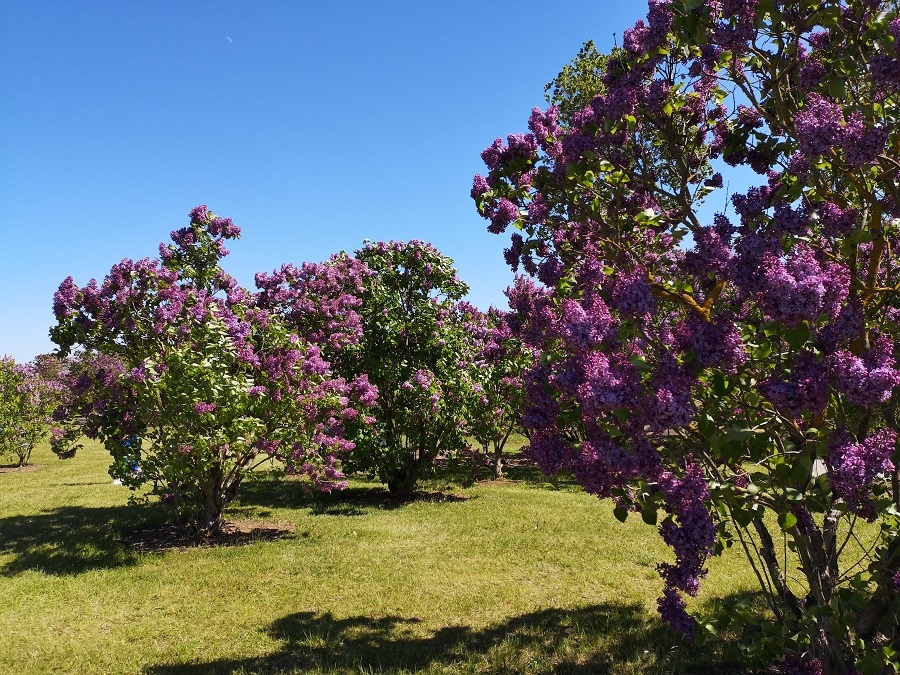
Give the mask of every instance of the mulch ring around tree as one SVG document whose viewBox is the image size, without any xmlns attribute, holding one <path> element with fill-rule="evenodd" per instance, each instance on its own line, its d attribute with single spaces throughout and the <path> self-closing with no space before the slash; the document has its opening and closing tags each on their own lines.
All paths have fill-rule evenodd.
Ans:
<svg viewBox="0 0 900 675">
<path fill-rule="evenodd" d="M 29 465 L 22 466 L 16 465 L 0 466 L 0 474 L 9 473 L 22 473 L 35 471 L 44 467 L 46 465 L 28 464 Z"/>
<path fill-rule="evenodd" d="M 129 550 L 141 553 L 160 553 L 172 551 L 182 551 L 194 548 L 207 548 L 241 546 L 266 541 L 275 541 L 292 537 L 295 532 L 295 524 L 288 522 L 279 522 L 247 520 L 225 522 L 217 533 L 200 537 L 184 533 L 174 525 L 168 524 L 124 535 L 123 542 Z"/>
</svg>

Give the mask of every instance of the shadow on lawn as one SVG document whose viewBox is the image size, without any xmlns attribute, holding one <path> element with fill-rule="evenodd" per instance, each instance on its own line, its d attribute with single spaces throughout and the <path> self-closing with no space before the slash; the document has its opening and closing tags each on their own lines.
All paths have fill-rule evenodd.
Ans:
<svg viewBox="0 0 900 675">
<path fill-rule="evenodd" d="M 703 674 L 734 674 L 746 672 L 737 660 L 721 661 L 722 646 L 685 645 L 639 604 L 606 603 L 575 609 L 547 609 L 526 614 L 478 631 L 466 626 L 449 626 L 427 634 L 418 627 L 419 619 L 398 617 L 372 618 L 361 616 L 338 619 L 329 614 L 295 613 L 278 620 L 268 629 L 271 636 L 284 644 L 280 650 L 264 657 L 154 666 L 145 669 L 145 675 L 173 675 L 235 673 L 304 673 L 315 671 L 334 673 L 400 673 L 427 669 L 431 672 L 465 672 L 490 674 L 539 673 L 582 675 L 609 673 L 627 663 L 636 671 Z"/>
<path fill-rule="evenodd" d="M 0 519 L 0 555 L 14 556 L 0 568 L 0 574 L 11 576 L 31 569 L 53 575 L 72 575 L 95 569 L 106 569 L 135 564 L 138 555 L 126 548 L 122 541 L 123 533 L 157 525 L 165 519 L 161 508 L 136 506 L 92 507 L 71 506 L 47 510 L 36 515 L 16 516 Z"/>
<path fill-rule="evenodd" d="M 418 490 L 406 498 L 393 497 L 385 488 L 370 486 L 353 486 L 329 493 L 315 493 L 305 492 L 297 480 L 279 480 L 266 477 L 247 481 L 241 485 L 241 489 L 234 501 L 232 509 L 260 507 L 267 508 L 308 509 L 315 515 L 361 516 L 373 510 L 392 510 L 416 502 L 447 503 L 465 501 L 471 497 L 440 491 Z"/>
</svg>

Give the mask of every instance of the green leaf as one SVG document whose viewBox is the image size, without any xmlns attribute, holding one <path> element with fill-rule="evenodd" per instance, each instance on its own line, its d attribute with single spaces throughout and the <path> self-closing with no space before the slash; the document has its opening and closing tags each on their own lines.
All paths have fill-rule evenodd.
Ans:
<svg viewBox="0 0 900 675">
<path fill-rule="evenodd" d="M 641 515 L 643 522 L 649 525 L 656 525 L 658 520 L 658 513 L 656 508 L 651 508 L 645 505 L 641 508 Z"/>
<path fill-rule="evenodd" d="M 786 531 L 790 529 L 795 526 L 797 522 L 797 518 L 791 513 L 781 513 L 778 517 L 778 523 L 782 530 Z"/>
<path fill-rule="evenodd" d="M 827 86 L 830 94 L 837 100 L 844 100 L 848 96 L 843 76 L 839 75 L 830 79 Z"/>
<path fill-rule="evenodd" d="M 811 333 L 808 323 L 803 322 L 796 327 L 785 331 L 785 338 L 789 345 L 795 349 L 798 349 L 807 343 L 810 337 Z"/>
<path fill-rule="evenodd" d="M 847 238 L 851 243 L 856 244 L 867 243 L 873 241 L 872 235 L 869 231 L 865 230 L 858 230 L 854 232 Z"/>
<path fill-rule="evenodd" d="M 629 360 L 637 369 L 644 372 L 648 372 L 653 370 L 653 366 L 646 361 L 641 357 L 637 355 L 632 355 Z"/>
<path fill-rule="evenodd" d="M 743 509 L 734 509 L 733 514 L 733 518 L 738 525 L 742 527 L 746 527 L 750 525 L 753 520 L 753 514 L 751 511 Z"/>
<path fill-rule="evenodd" d="M 622 507 L 616 506 L 613 512 L 614 517 L 619 521 L 623 523 L 625 522 L 628 516 L 628 510 Z"/>
</svg>

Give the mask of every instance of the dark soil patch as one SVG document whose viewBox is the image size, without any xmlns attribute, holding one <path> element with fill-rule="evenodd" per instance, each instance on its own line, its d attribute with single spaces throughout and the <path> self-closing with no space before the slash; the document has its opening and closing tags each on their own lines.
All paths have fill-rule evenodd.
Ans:
<svg viewBox="0 0 900 675">
<path fill-rule="evenodd" d="M 496 479 L 489 479 L 479 480 L 477 484 L 484 486 L 495 486 L 512 485 L 520 483 L 522 481 L 504 478 Z"/>
<path fill-rule="evenodd" d="M 287 522 L 274 522 L 247 520 L 243 521 L 226 522 L 216 534 L 200 537 L 186 534 L 170 523 L 153 528 L 134 532 L 123 537 L 126 548 L 134 552 L 149 553 L 157 553 L 194 548 L 208 548 L 246 545 L 263 541 L 276 541 L 294 536 L 295 524 Z"/>
<path fill-rule="evenodd" d="M 7 473 L 22 473 L 34 471 L 45 467 L 45 465 L 28 464 L 30 465 L 20 466 L 16 465 L 0 466 L 0 474 Z"/>
</svg>

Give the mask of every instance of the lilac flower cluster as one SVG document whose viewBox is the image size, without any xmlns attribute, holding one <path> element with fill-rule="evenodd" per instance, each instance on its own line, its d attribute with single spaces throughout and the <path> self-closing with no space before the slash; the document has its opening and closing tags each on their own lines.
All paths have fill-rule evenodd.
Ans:
<svg viewBox="0 0 900 675">
<path fill-rule="evenodd" d="M 806 106 L 796 115 L 795 124 L 798 144 L 801 152 L 808 156 L 815 157 L 826 153 L 839 142 L 842 133 L 843 111 L 839 105 L 826 99 L 817 93 L 812 93 L 807 97 Z"/>
<path fill-rule="evenodd" d="M 892 472 L 895 468 L 890 458 L 896 449 L 897 433 L 889 429 L 881 429 L 870 435 L 863 442 L 854 442 L 852 436 L 844 429 L 840 429 L 832 434 L 829 440 L 826 461 L 829 471 L 829 479 L 835 494 L 844 499 L 853 512 L 870 520 L 874 520 L 876 513 L 871 497 L 872 486 L 875 480 Z"/>
<path fill-rule="evenodd" d="M 800 658 L 793 656 L 787 656 L 784 661 L 784 669 L 788 675 L 822 675 L 823 669 L 821 661 L 816 658 Z"/>
<path fill-rule="evenodd" d="M 307 339 L 316 344 L 327 344 L 332 349 L 337 350 L 357 344 L 362 334 L 362 321 L 359 312 L 365 280 L 375 273 L 353 257 L 337 254 L 324 264 L 304 263 L 300 268 L 286 264 L 271 274 L 257 273 L 255 280 L 259 292 L 254 297 L 254 302 L 261 308 L 279 313 Z"/>
<path fill-rule="evenodd" d="M 805 246 L 798 246 L 784 263 L 772 254 L 764 254 L 760 262 L 763 270 L 758 289 L 760 306 L 766 315 L 788 326 L 794 326 L 803 321 L 813 321 L 823 314 L 830 317 L 836 316 L 849 291 L 849 275 L 844 267 L 830 262 L 819 262 L 813 250 Z"/>
<path fill-rule="evenodd" d="M 800 419 L 805 413 L 818 414 L 822 412 L 827 402 L 829 393 L 827 375 L 825 365 L 810 350 L 804 350 L 797 355 L 793 368 L 787 376 L 770 378 L 760 383 L 759 390 L 775 407 L 778 411 L 792 419 Z"/>
<path fill-rule="evenodd" d="M 855 405 L 869 408 L 877 404 L 887 401 L 895 388 L 900 384 L 900 370 L 895 369 L 894 348 L 893 340 L 886 336 L 881 336 L 874 340 L 870 349 L 858 356 L 849 351 L 842 349 L 836 351 L 828 357 L 826 362 L 837 389 L 846 395 L 849 401 Z"/>
</svg>

